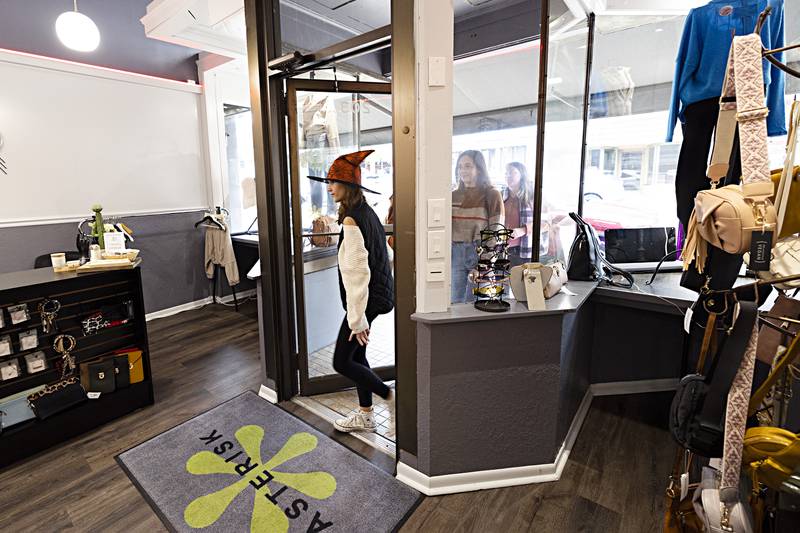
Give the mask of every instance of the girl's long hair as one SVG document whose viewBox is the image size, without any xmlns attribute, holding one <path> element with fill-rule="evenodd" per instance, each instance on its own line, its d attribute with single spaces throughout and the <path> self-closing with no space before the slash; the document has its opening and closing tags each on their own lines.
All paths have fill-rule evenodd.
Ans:
<svg viewBox="0 0 800 533">
<path fill-rule="evenodd" d="M 477 187 L 482 189 L 491 187 L 492 186 L 484 158 L 481 152 L 477 150 L 466 150 L 459 155 L 455 167 L 455 177 L 457 181 L 459 190 L 464 190 L 464 185 L 458 175 L 458 165 L 463 157 L 467 157 L 471 158 L 477 170 Z"/>
<path fill-rule="evenodd" d="M 338 215 L 338 223 L 341 225 L 347 213 L 350 209 L 359 205 L 366 200 L 365 199 L 362 189 L 357 186 L 345 184 L 340 184 L 344 186 L 345 193 L 343 199 L 339 202 Z"/>
<path fill-rule="evenodd" d="M 521 205 L 530 205 L 533 198 L 533 184 L 529 176 L 526 166 L 520 162 L 511 162 L 506 166 L 515 168 L 519 172 L 520 176 L 519 190 L 516 193 Z M 510 187 L 507 194 L 511 194 Z"/>
</svg>

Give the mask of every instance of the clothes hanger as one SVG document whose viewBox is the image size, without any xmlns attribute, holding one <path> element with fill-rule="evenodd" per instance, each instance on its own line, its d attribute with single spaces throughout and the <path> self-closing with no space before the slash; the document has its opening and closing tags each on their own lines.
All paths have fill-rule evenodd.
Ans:
<svg viewBox="0 0 800 533">
<path fill-rule="evenodd" d="M 762 44 L 762 55 L 773 65 L 783 71 L 795 77 L 800 78 L 800 72 L 779 61 L 773 56 L 775 54 L 790 50 L 800 48 L 800 43 L 794 44 L 775 49 L 769 50 L 765 49 Z M 768 6 L 761 12 L 754 32 L 760 35 L 765 21 L 772 11 L 772 6 Z"/>
<path fill-rule="evenodd" d="M 205 227 L 210 227 L 224 231 L 226 228 L 224 224 L 218 219 L 222 216 L 221 211 L 223 210 L 229 214 L 228 210 L 222 207 L 217 206 L 215 209 L 216 212 L 211 212 L 210 208 L 205 214 L 202 220 L 195 223 L 195 229 L 201 225 Z"/>
</svg>

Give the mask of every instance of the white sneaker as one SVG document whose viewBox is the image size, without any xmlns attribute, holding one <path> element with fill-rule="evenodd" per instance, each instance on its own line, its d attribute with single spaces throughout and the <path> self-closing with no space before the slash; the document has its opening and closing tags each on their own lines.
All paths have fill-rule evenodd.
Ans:
<svg viewBox="0 0 800 533">
<path fill-rule="evenodd" d="M 346 418 L 335 420 L 334 425 L 335 429 L 341 432 L 366 431 L 374 431 L 376 428 L 373 412 L 366 413 L 360 410 L 358 410 Z"/>
</svg>

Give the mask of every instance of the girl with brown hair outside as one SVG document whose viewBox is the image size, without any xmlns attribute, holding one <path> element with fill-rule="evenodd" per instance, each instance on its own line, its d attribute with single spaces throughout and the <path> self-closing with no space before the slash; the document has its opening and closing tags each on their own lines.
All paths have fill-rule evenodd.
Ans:
<svg viewBox="0 0 800 533">
<path fill-rule="evenodd" d="M 342 226 L 338 246 L 339 280 L 341 301 L 346 312 L 334 349 L 333 368 L 339 373 L 355 382 L 358 393 L 360 409 L 348 417 L 334 421 L 335 428 L 341 432 L 362 431 L 375 431 L 376 425 L 372 408 L 372 393 L 391 401 L 393 392 L 370 367 L 366 357 L 366 351 L 372 322 L 378 315 L 390 312 L 394 306 L 394 282 L 387 251 L 386 237 L 383 225 L 363 196 L 363 191 L 379 194 L 362 186 L 360 164 L 373 150 L 367 150 L 344 155 L 335 160 L 326 177 L 307 176 L 311 179 L 327 183 L 327 189 L 338 206 L 338 221 Z"/>
</svg>

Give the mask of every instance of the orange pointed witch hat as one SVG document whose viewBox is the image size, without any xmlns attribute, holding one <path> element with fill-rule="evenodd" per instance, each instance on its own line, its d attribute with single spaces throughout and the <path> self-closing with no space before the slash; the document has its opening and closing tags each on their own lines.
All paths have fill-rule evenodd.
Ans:
<svg viewBox="0 0 800 533">
<path fill-rule="evenodd" d="M 368 192 L 376 194 L 381 194 L 363 186 L 361 182 L 361 174 L 360 163 L 375 150 L 364 150 L 343 155 L 338 157 L 331 166 L 326 177 L 308 176 L 309 179 L 326 183 L 331 182 L 337 182 L 352 186 L 358 187 Z"/>
</svg>

